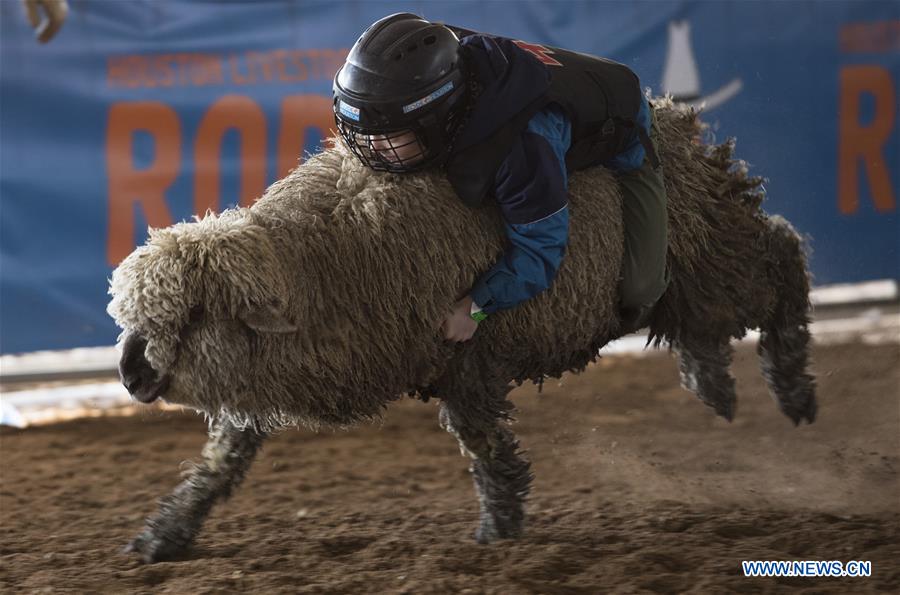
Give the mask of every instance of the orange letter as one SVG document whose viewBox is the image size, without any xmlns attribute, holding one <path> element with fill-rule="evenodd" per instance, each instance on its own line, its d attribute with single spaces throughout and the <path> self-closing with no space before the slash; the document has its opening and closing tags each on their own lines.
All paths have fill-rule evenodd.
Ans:
<svg viewBox="0 0 900 595">
<path fill-rule="evenodd" d="M 319 128 L 323 140 L 330 138 L 335 134 L 334 116 L 330 99 L 319 95 L 298 95 L 286 97 L 282 102 L 282 113 L 278 147 L 278 169 L 277 178 L 282 178 L 303 161 L 302 153 L 306 134 L 309 128 Z"/>
<path fill-rule="evenodd" d="M 881 149 L 890 137 L 893 129 L 896 105 L 894 89 L 889 72 L 884 68 L 876 66 L 848 66 L 841 69 L 840 78 L 838 193 L 839 211 L 844 214 L 852 214 L 859 209 L 859 190 L 858 167 L 861 159 L 866 169 L 875 209 L 882 212 L 890 211 L 896 208 L 888 168 Z M 875 99 L 875 114 L 870 126 L 860 126 L 860 96 L 864 93 L 871 93 Z"/>
<path fill-rule="evenodd" d="M 181 156 L 180 125 L 177 115 L 173 109 L 159 102 L 114 103 L 109 112 L 106 149 L 108 176 L 109 208 L 107 258 L 110 265 L 116 265 L 132 251 L 135 245 L 134 220 L 134 204 L 141 204 L 148 225 L 152 227 L 166 227 L 172 224 L 172 218 L 165 202 L 165 191 L 177 177 Z M 153 165 L 144 169 L 135 169 L 133 159 L 133 133 L 138 130 L 143 130 L 153 135 L 155 148 Z"/>
<path fill-rule="evenodd" d="M 241 177 L 240 202 L 241 206 L 249 206 L 265 191 L 266 173 L 266 123 L 264 115 L 259 106 L 250 98 L 236 95 L 228 95 L 216 101 L 202 119 L 195 144 L 195 214 L 202 215 L 208 210 L 218 211 L 220 200 L 220 163 L 222 138 L 229 129 L 236 129 L 241 134 L 240 171 Z"/>
</svg>

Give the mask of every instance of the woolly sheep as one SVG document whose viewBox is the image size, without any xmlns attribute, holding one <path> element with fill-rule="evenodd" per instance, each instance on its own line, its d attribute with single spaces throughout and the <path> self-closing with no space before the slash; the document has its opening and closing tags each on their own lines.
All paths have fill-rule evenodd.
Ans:
<svg viewBox="0 0 900 595">
<path fill-rule="evenodd" d="M 338 145 L 313 157 L 271 187 L 255 205 L 158 230 L 113 272 L 109 311 L 123 331 L 120 374 L 135 399 L 147 403 L 159 397 L 204 412 L 210 420 L 210 436 L 202 458 L 127 547 L 149 562 L 178 557 L 188 549 L 215 501 L 226 498 L 241 481 L 268 432 L 291 425 L 344 427 L 380 416 L 388 403 L 406 394 L 441 399 L 440 421 L 470 458 L 481 511 L 476 537 L 482 543 L 521 535 L 524 504 L 532 477 L 508 423 L 513 406 L 506 397 L 512 385 L 585 369 L 603 345 L 621 334 L 615 306 L 623 238 L 618 187 L 611 173 L 600 166 L 570 176 L 570 245 L 554 285 L 536 298 L 484 321 L 471 342 L 454 344 L 443 341 L 438 325 L 453 303 L 502 251 L 504 232 L 495 204 L 472 212 L 460 202 L 439 172 L 400 176 L 369 171 Z M 729 375 L 730 339 L 758 326 L 762 370 L 781 409 L 795 424 L 815 417 L 814 379 L 808 374 L 808 276 L 800 238 L 785 220 L 761 212 L 761 179 L 748 177 L 742 163 L 732 159 L 732 142 L 710 147 L 697 142 L 703 130 L 694 111 L 657 100 L 661 156 L 665 165 L 670 216 L 669 286 L 650 320 L 651 338 L 668 344 L 679 356 L 682 384 L 729 421 L 735 408 L 734 379 Z"/>
</svg>

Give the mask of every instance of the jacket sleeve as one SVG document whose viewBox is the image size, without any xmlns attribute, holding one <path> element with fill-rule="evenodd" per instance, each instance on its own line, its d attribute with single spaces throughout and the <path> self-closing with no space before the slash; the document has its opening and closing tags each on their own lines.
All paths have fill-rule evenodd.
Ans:
<svg viewBox="0 0 900 595">
<path fill-rule="evenodd" d="M 505 221 L 508 243 L 503 255 L 474 285 L 471 292 L 474 301 L 487 313 L 515 306 L 548 288 L 554 280 L 563 258 L 568 241 L 567 181 L 563 157 L 569 145 L 570 125 L 560 111 L 545 110 L 532 119 L 527 130 L 513 147 L 497 174 L 495 194 Z"/>
</svg>

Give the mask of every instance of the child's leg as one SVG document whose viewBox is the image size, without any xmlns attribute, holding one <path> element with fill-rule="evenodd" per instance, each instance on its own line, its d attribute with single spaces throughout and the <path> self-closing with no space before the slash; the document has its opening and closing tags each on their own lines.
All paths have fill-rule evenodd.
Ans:
<svg viewBox="0 0 900 595">
<path fill-rule="evenodd" d="M 626 309 L 648 310 L 659 298 L 666 289 L 667 221 L 666 194 L 662 170 L 662 166 L 654 169 L 646 157 L 640 168 L 621 173 L 617 176 L 622 190 L 625 245 L 623 259 L 621 290 L 621 306 Z M 656 121 L 654 113 L 650 137 L 656 147 Z"/>
</svg>

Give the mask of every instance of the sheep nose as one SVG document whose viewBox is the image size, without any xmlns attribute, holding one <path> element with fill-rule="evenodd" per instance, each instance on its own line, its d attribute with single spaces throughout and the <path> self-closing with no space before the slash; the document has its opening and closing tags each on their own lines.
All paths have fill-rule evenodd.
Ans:
<svg viewBox="0 0 900 595">
<path fill-rule="evenodd" d="M 128 391 L 130 395 L 134 395 L 134 394 L 140 387 L 142 383 L 142 379 L 140 377 L 132 375 L 128 377 L 120 372 L 122 383 Z"/>
<path fill-rule="evenodd" d="M 127 336 L 123 346 L 122 355 L 119 364 L 119 370 L 122 381 L 125 385 L 129 392 L 133 392 L 131 386 L 138 382 L 141 371 L 149 365 L 144 355 L 144 351 L 147 345 L 147 341 L 135 332 Z"/>
<path fill-rule="evenodd" d="M 147 344 L 146 340 L 138 334 L 134 333 L 127 336 L 123 346 L 122 355 L 119 364 L 119 373 L 121 382 L 132 396 L 142 402 L 149 403 L 156 399 L 155 390 L 150 390 L 156 377 L 156 373 L 144 355 Z"/>
</svg>

